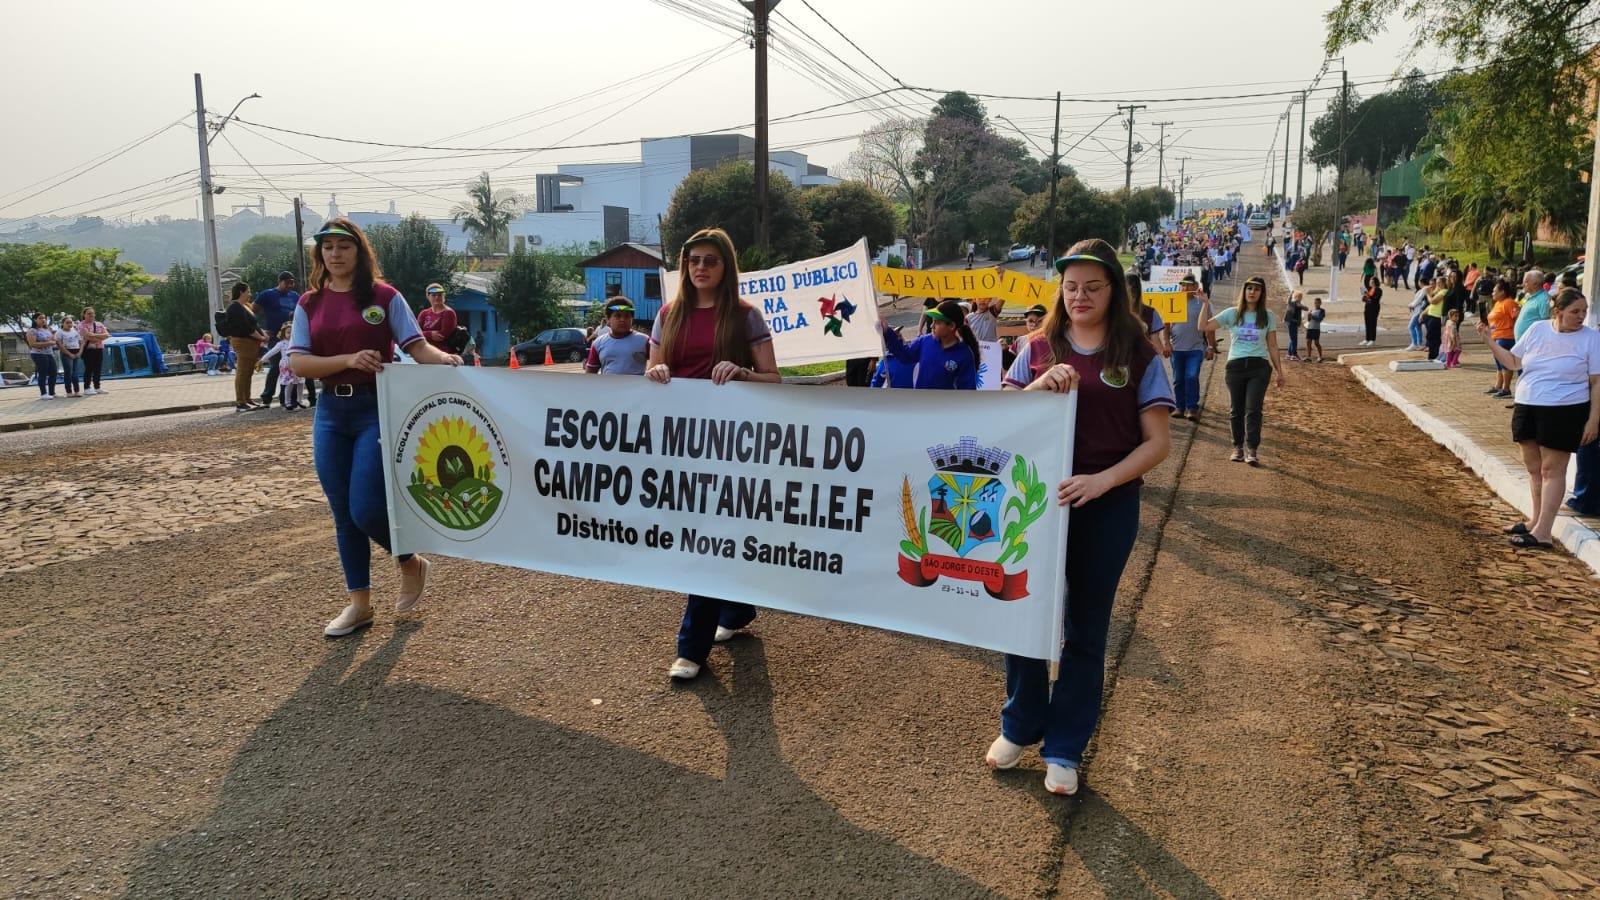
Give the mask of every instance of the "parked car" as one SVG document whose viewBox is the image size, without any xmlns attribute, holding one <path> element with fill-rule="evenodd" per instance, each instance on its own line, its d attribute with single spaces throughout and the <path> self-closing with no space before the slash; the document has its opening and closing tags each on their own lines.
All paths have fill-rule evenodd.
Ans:
<svg viewBox="0 0 1600 900">
<path fill-rule="evenodd" d="M 546 349 L 549 348 L 555 362 L 582 362 L 587 355 L 588 347 L 584 330 L 579 328 L 559 328 L 543 331 L 532 339 L 515 345 L 512 349 L 520 365 L 538 365 L 543 363 Z"/>
<path fill-rule="evenodd" d="M 1247 222 L 1248 226 L 1253 229 L 1265 228 L 1270 226 L 1271 222 L 1271 217 L 1266 211 L 1258 211 L 1253 213 L 1248 217 Z"/>
<path fill-rule="evenodd" d="M 1018 243 L 1012 245 L 1007 254 L 1007 261 L 1017 261 L 1031 258 L 1035 252 L 1035 246 Z"/>
</svg>

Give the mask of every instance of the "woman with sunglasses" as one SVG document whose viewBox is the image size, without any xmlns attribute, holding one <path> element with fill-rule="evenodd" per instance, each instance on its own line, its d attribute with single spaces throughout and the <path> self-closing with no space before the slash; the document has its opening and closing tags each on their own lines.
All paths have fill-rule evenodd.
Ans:
<svg viewBox="0 0 1600 900">
<path fill-rule="evenodd" d="M 1062 277 L 1057 297 L 1040 330 L 1028 336 L 1002 385 L 1006 389 L 1079 392 L 1071 476 L 1057 487 L 1058 503 L 1073 507 L 1067 541 L 1067 624 L 1058 680 L 1051 689 L 1046 661 L 1009 655 L 1005 659 L 1007 698 L 1001 713 L 1001 733 L 986 752 L 986 765 L 997 770 L 1016 766 L 1025 747 L 1042 741 L 1040 755 L 1046 765 L 1045 788 L 1052 793 L 1073 795 L 1079 786 L 1078 769 L 1100 713 L 1107 634 L 1116 588 L 1138 533 L 1141 477 L 1167 457 L 1171 446 L 1169 414 L 1175 406 L 1170 381 L 1132 308 L 1123 269 L 1112 246 L 1095 238 L 1077 243 L 1055 264 Z"/>
<path fill-rule="evenodd" d="M 698 231 L 683 244 L 679 256 L 680 288 L 676 299 L 659 310 L 649 342 L 650 350 L 646 378 L 665 385 L 675 378 L 708 379 L 718 386 L 732 381 L 781 382 L 770 332 L 760 310 L 738 297 L 739 278 L 736 253 L 731 239 L 720 227 Z M 675 681 L 690 681 L 701 673 L 714 643 L 729 639 L 752 622 L 757 610 L 749 604 L 690 594 L 677 637 L 677 656 L 667 674 Z"/>
<path fill-rule="evenodd" d="M 980 356 L 978 341 L 966 322 L 961 305 L 955 300 L 946 300 L 924 313 L 929 322 L 929 332 L 908 344 L 886 322 L 881 323 L 886 353 L 903 364 L 916 366 L 913 387 L 917 389 L 942 389 L 975 390 L 977 385 L 977 361 Z"/>
<path fill-rule="evenodd" d="M 406 351 L 419 364 L 461 365 L 461 358 L 428 345 L 404 296 L 381 280 L 382 274 L 371 245 L 361 230 L 347 219 L 334 218 L 315 234 L 310 283 L 294 310 L 288 352 L 295 376 L 322 379 L 324 393 L 316 408 L 313 429 L 313 461 L 334 521 L 337 546 L 349 603 L 324 629 L 324 636 L 341 637 L 371 624 L 374 615 L 370 597 L 370 541 L 390 552 L 375 375 L 394 358 L 395 345 Z M 402 614 L 417 605 L 425 589 L 429 564 L 422 556 L 398 556 L 401 586 L 394 610 Z"/>
<path fill-rule="evenodd" d="M 1209 322 L 1207 330 L 1213 332 L 1219 327 L 1227 329 L 1230 337 L 1225 377 L 1231 400 L 1232 461 L 1258 466 L 1264 398 L 1270 381 L 1275 377 L 1277 387 L 1284 387 L 1284 375 L 1276 335 L 1277 319 L 1266 306 L 1266 283 L 1261 276 L 1253 276 L 1244 282 L 1236 306 L 1222 311 Z"/>
</svg>

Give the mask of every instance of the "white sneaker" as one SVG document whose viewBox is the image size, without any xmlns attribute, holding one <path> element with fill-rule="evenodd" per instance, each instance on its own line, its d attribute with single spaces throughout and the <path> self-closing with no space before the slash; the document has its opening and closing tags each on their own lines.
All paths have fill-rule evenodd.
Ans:
<svg viewBox="0 0 1600 900">
<path fill-rule="evenodd" d="M 370 605 L 364 608 L 353 604 L 346 606 L 339 616 L 329 622 L 325 627 L 323 632 L 326 637 L 342 637 L 371 624 L 373 619 L 373 612 Z"/>
<path fill-rule="evenodd" d="M 111 392 L 108 389 L 100 388 L 96 392 L 103 394 Z"/>
<path fill-rule="evenodd" d="M 701 670 L 701 665 L 682 658 L 676 658 L 669 669 L 669 678 L 676 681 L 687 681 L 692 680 L 698 676 Z"/>
<path fill-rule="evenodd" d="M 714 637 L 714 642 L 719 643 L 728 641 L 738 635 L 739 631 L 734 629 L 729 629 L 719 625 L 716 630 Z"/>
<path fill-rule="evenodd" d="M 97 394 L 98 392 L 95 388 L 90 388 L 83 391 L 85 396 Z"/>
<path fill-rule="evenodd" d="M 1076 793 L 1079 785 L 1078 773 L 1077 768 L 1047 763 L 1044 784 L 1047 791 L 1057 794 L 1070 796 Z"/>
<path fill-rule="evenodd" d="M 402 592 L 396 601 L 395 613 L 405 613 L 415 607 L 424 593 L 431 564 L 424 558 L 419 556 L 415 558 L 421 562 L 421 571 L 416 581 L 416 590 L 412 592 Z M 408 576 L 402 575 L 402 584 Z"/>
<path fill-rule="evenodd" d="M 1016 766 L 1025 748 L 1021 745 L 1011 742 L 1002 734 L 992 743 L 985 756 L 985 764 L 991 769 L 1009 769 Z"/>
</svg>

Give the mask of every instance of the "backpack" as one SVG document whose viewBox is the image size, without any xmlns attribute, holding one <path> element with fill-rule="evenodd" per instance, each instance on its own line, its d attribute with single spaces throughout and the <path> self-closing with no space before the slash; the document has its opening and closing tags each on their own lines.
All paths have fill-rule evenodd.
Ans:
<svg viewBox="0 0 1600 900">
<path fill-rule="evenodd" d="M 446 349 L 453 354 L 459 355 L 465 352 L 472 342 L 471 334 L 466 327 L 458 325 L 452 333 L 445 340 Z"/>
<path fill-rule="evenodd" d="M 227 320 L 226 309 L 213 312 L 213 319 L 214 333 L 219 342 L 223 337 L 232 336 L 227 333 Z"/>
</svg>

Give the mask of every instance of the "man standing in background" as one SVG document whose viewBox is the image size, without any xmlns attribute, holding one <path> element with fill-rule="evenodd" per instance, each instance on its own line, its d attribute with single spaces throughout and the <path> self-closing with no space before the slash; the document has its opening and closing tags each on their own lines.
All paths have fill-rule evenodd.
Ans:
<svg viewBox="0 0 1600 900">
<path fill-rule="evenodd" d="M 296 289 L 296 276 L 293 272 L 283 271 L 279 273 L 276 287 L 261 291 L 255 298 L 263 330 L 274 343 L 282 326 L 291 321 L 300 296 Z M 270 362 L 261 400 L 262 406 L 270 406 L 278 385 L 281 365 L 286 364 L 283 354 L 276 354 Z M 316 405 L 315 379 L 308 378 L 305 385 L 307 401 L 312 406 Z"/>
</svg>

